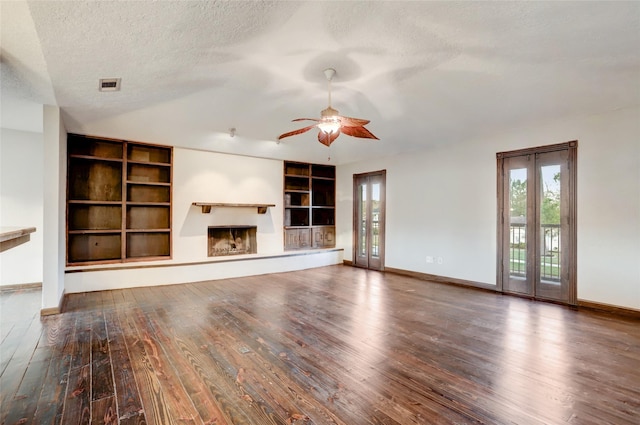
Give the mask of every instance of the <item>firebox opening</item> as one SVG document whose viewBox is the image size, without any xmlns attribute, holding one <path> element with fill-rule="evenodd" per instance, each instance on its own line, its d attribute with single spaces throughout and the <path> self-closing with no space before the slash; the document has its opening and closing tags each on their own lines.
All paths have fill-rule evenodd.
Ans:
<svg viewBox="0 0 640 425">
<path fill-rule="evenodd" d="M 257 253 L 257 244 L 256 240 L 257 226 L 216 226 L 214 227 L 208 227 L 208 256 L 216 256 L 237 255 Z"/>
</svg>

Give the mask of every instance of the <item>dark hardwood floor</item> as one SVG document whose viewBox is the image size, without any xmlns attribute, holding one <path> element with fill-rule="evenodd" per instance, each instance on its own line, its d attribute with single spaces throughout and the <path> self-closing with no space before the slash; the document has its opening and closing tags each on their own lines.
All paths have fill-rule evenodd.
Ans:
<svg viewBox="0 0 640 425">
<path fill-rule="evenodd" d="M 39 318 L 40 290 L 1 293 L 0 411 L 2 424 L 347 424 L 640 424 L 640 320 L 565 307 L 344 266 L 333 266 L 297 272 L 172 286 L 120 290 L 70 295 L 63 315 Z"/>
</svg>

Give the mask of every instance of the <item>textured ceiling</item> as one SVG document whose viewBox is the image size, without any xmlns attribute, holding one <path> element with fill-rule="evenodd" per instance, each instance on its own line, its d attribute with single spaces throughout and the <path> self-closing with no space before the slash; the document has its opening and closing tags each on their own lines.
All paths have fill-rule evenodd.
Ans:
<svg viewBox="0 0 640 425">
<path fill-rule="evenodd" d="M 43 103 L 60 106 L 67 131 L 264 157 L 310 161 L 339 163 L 434 148 L 537 123 L 640 105 L 640 2 L 444 2 L 146 1 L 1 1 L 2 126 L 24 127 L 24 105 Z M 333 106 L 344 115 L 372 120 L 367 127 L 381 140 L 375 141 L 342 136 L 329 148 L 319 144 L 313 131 L 275 143 L 279 134 L 304 126 L 290 121 L 296 117 L 317 117 L 327 104 L 327 88 L 323 70 L 329 66 L 338 70 L 333 83 Z M 98 91 L 99 78 L 122 77 L 122 91 L 104 94 Z M 230 127 L 237 129 L 235 138 L 228 136 Z"/>
</svg>

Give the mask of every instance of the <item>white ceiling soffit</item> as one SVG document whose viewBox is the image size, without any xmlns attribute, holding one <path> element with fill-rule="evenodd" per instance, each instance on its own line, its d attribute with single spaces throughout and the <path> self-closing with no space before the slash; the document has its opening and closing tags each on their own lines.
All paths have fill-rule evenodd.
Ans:
<svg viewBox="0 0 640 425">
<path fill-rule="evenodd" d="M 592 114 L 640 105 L 640 2 L 408 2 L 160 1 L 50 1 L 27 1 L 29 13 L 24 12 L 24 2 L 12 7 L 2 4 L 3 70 L 6 54 L 14 76 L 2 85 L 18 81 L 28 97 L 49 104 L 52 95 L 41 88 L 51 82 L 68 131 L 255 156 L 292 159 L 340 163 L 426 149 L 461 142 L 477 136 L 576 115 Z M 326 79 L 322 71 L 329 66 L 338 70 L 332 84 L 333 105 L 343 115 L 372 120 L 368 127 L 380 141 L 340 136 L 330 149 L 318 143 L 314 131 L 275 143 L 278 135 L 306 125 L 290 121 L 299 117 L 317 117 L 327 105 Z M 121 78 L 121 91 L 101 93 L 97 88 L 99 78 Z M 237 128 L 236 137 L 230 138 L 228 128 Z M 19 37 L 22 31 L 38 34 Z M 34 53 L 40 43 L 41 57 Z"/>
</svg>

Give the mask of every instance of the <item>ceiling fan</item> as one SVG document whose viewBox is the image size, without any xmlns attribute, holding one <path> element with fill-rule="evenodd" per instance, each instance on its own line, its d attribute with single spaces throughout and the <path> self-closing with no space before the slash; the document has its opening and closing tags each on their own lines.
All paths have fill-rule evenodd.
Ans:
<svg viewBox="0 0 640 425">
<path fill-rule="evenodd" d="M 302 121 L 307 120 L 317 122 L 315 124 L 280 135 L 277 140 L 304 133 L 316 127 L 319 129 L 318 137 L 318 141 L 324 145 L 330 146 L 341 133 L 355 137 L 373 139 L 379 139 L 363 126 L 370 122 L 369 120 L 339 116 L 337 110 L 331 107 L 331 82 L 336 72 L 335 69 L 330 68 L 323 70 L 328 82 L 328 107 L 321 111 L 321 119 L 307 118 L 299 118 L 291 121 Z"/>
</svg>

